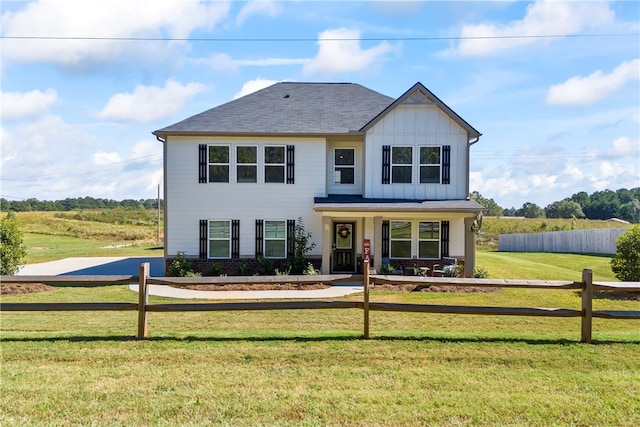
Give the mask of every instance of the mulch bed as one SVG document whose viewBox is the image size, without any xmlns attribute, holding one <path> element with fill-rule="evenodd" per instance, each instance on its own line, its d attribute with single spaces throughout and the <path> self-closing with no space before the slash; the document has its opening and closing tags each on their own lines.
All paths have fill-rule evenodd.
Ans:
<svg viewBox="0 0 640 427">
<path fill-rule="evenodd" d="M 0 295 L 13 295 L 33 293 L 39 292 L 43 292 L 55 290 L 57 288 L 40 283 L 34 284 L 27 284 L 5 283 L 0 283 Z"/>
</svg>

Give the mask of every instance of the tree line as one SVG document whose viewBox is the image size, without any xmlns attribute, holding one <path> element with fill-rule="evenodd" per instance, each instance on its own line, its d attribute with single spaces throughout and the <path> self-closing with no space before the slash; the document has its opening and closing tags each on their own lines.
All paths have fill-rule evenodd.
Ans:
<svg viewBox="0 0 640 427">
<path fill-rule="evenodd" d="M 114 208 L 137 209 L 158 209 L 158 199 L 127 199 L 119 201 L 108 199 L 88 197 L 80 197 L 78 198 L 67 198 L 63 200 L 49 201 L 43 201 L 33 198 L 20 201 L 11 201 L 4 198 L 0 198 L 0 211 L 7 212 L 44 211 L 65 211 L 89 209 L 110 209 Z M 160 203 L 160 208 L 163 208 L 163 201 L 161 198 Z"/>
<path fill-rule="evenodd" d="M 606 220 L 613 218 L 618 218 L 633 223 L 640 223 L 640 187 L 631 189 L 607 190 L 594 192 L 590 195 L 583 191 L 576 193 L 571 196 L 552 203 L 543 208 L 531 202 L 526 202 L 518 209 L 514 208 L 502 208 L 492 199 L 484 198 L 479 192 L 475 191 L 471 194 L 471 198 L 475 200 L 486 208 L 485 215 L 492 216 L 517 216 L 529 218 L 545 217 L 550 218 L 580 218 Z"/>
</svg>

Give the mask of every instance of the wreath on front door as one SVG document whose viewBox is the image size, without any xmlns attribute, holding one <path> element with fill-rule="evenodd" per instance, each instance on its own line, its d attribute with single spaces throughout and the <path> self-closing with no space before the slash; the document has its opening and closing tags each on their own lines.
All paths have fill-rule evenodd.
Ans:
<svg viewBox="0 0 640 427">
<path fill-rule="evenodd" d="M 349 226 L 343 225 L 338 228 L 338 235 L 343 238 L 348 238 L 351 233 Z"/>
</svg>

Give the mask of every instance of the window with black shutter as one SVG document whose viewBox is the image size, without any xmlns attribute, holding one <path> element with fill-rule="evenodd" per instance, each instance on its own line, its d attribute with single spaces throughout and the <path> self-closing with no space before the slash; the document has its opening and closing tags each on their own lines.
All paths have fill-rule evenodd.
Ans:
<svg viewBox="0 0 640 427">
<path fill-rule="evenodd" d="M 293 257 L 295 254 L 295 226 L 296 220 L 287 220 L 287 257 Z"/>
<path fill-rule="evenodd" d="M 447 145 L 442 147 L 442 184 L 450 184 L 450 180 L 451 158 L 451 146 Z"/>
<path fill-rule="evenodd" d="M 231 220 L 231 258 L 239 258 L 240 250 L 240 220 Z"/>
<path fill-rule="evenodd" d="M 208 164 L 207 157 L 207 144 L 199 144 L 199 156 L 198 179 L 198 183 L 207 183 L 207 168 Z"/>
<path fill-rule="evenodd" d="M 386 220 L 382 220 L 382 257 L 384 258 L 388 258 L 389 256 L 390 240 L 390 221 Z"/>
<path fill-rule="evenodd" d="M 255 245 L 255 252 L 256 258 L 264 255 L 264 251 L 264 221 L 258 218 L 255 222 L 255 234 L 256 238 Z"/>
<path fill-rule="evenodd" d="M 287 145 L 286 152 L 287 152 L 286 157 L 287 155 L 286 162 L 286 184 L 295 184 L 295 145 Z"/>
<path fill-rule="evenodd" d="M 442 221 L 441 224 L 441 257 L 449 257 L 449 242 L 450 226 L 449 221 Z"/>
<path fill-rule="evenodd" d="M 199 258 L 203 259 L 207 259 L 208 237 L 208 220 L 199 220 L 199 238 L 200 236 L 199 245 Z"/>
<path fill-rule="evenodd" d="M 389 145 L 382 145 L 382 184 L 390 184 L 391 170 L 391 150 Z"/>
</svg>

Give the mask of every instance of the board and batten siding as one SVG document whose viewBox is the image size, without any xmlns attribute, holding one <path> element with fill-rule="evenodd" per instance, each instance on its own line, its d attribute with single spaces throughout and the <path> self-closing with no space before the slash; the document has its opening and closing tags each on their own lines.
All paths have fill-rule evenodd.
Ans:
<svg viewBox="0 0 640 427">
<path fill-rule="evenodd" d="M 317 245 L 311 255 L 321 255 L 322 218 L 320 214 L 313 211 L 314 197 L 325 196 L 326 146 L 325 140 L 320 138 L 235 138 L 213 137 L 169 137 L 166 142 L 166 172 L 167 228 L 165 253 L 169 256 L 182 252 L 191 257 L 199 255 L 199 219 L 240 220 L 240 257 L 255 257 L 255 219 L 270 220 L 303 219 L 307 231 L 311 232 Z M 295 183 L 198 183 L 199 144 L 257 145 L 259 153 L 264 145 L 295 145 Z M 259 169 L 264 165 L 258 162 Z M 231 163 L 231 169 L 236 165 Z"/>
<path fill-rule="evenodd" d="M 500 251 L 513 252 L 546 252 L 569 253 L 602 254 L 616 254 L 616 240 L 627 229 L 589 229 L 524 234 L 504 234 L 499 236 L 498 244 Z"/>
<path fill-rule="evenodd" d="M 428 200 L 439 200 L 464 199 L 468 197 L 468 172 L 467 167 L 468 141 L 467 132 L 435 105 L 421 104 L 399 105 L 368 130 L 366 136 L 365 161 L 367 165 L 364 196 L 371 198 L 386 198 Z M 450 184 L 419 184 L 419 147 L 424 145 L 443 146 L 450 146 Z M 413 184 L 382 184 L 382 149 L 383 145 L 396 146 L 413 146 Z"/>
</svg>

